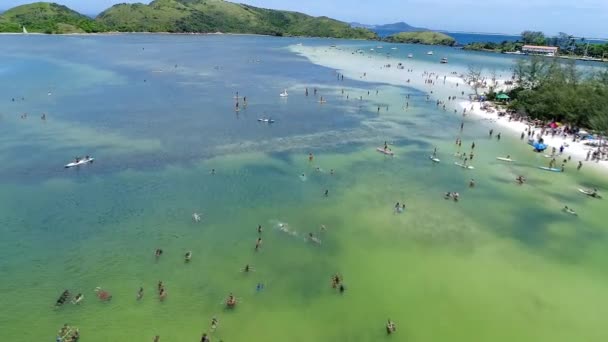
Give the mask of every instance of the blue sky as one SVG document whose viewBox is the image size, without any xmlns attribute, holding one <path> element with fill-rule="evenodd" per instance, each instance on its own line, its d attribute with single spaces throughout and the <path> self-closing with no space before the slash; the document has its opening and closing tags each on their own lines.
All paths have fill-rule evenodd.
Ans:
<svg viewBox="0 0 608 342">
<path fill-rule="evenodd" d="M 367 24 L 388 23 L 403 21 L 415 26 L 421 26 L 433 29 L 482 32 L 518 33 L 526 29 L 539 30 L 552 35 L 562 31 L 579 36 L 592 37 L 608 37 L 608 0 L 434 0 L 259 0 L 241 0 L 240 2 L 262 7 L 279 9 L 294 10 L 317 16 L 323 15 L 345 21 L 355 21 Z M 127 0 L 54 0 L 84 14 L 96 14 L 115 3 L 132 2 L 150 2 Z M 25 0 L 0 0 L 0 11 L 16 5 L 32 2 Z"/>
</svg>

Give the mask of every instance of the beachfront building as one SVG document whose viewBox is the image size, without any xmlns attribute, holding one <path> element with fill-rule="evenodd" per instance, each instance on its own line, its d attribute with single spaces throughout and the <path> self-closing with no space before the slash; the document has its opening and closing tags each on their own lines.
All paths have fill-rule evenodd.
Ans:
<svg viewBox="0 0 608 342">
<path fill-rule="evenodd" d="M 550 56 L 557 56 L 558 52 L 558 47 L 547 46 L 525 45 L 521 48 L 523 53 L 532 54 L 540 54 Z"/>
</svg>

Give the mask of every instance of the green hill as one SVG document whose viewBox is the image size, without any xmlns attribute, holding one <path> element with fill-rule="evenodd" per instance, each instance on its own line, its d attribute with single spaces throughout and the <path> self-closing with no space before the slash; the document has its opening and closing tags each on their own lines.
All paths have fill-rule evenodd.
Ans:
<svg viewBox="0 0 608 342">
<path fill-rule="evenodd" d="M 139 32 L 208 33 L 215 32 L 260 34 L 280 36 L 306 36 L 363 39 L 377 39 L 376 34 L 366 29 L 352 28 L 348 24 L 325 17 L 313 17 L 301 13 L 266 9 L 219 0 L 154 0 L 149 5 L 141 4 L 118 4 L 104 11 L 94 20 L 59 4 L 41 2 L 15 7 L 0 15 L 0 32 L 21 32 L 24 25 L 29 32 L 54 33 L 95 32 Z"/>
<path fill-rule="evenodd" d="M 273 35 L 329 37 L 367 39 L 375 39 L 376 35 L 368 30 L 351 28 L 348 24 L 328 18 L 322 17 L 316 18 L 300 13 L 265 9 L 219 0 L 156 0 L 148 5 L 136 4 L 122 4 L 116 5 L 103 12 L 96 19 L 110 30 L 119 31 L 148 32 L 172 32 L 176 33 L 193 32 L 206 32 L 247 33 Z"/>
<path fill-rule="evenodd" d="M 0 32 L 22 32 L 22 27 L 25 26 L 29 32 L 52 33 L 97 32 L 102 30 L 99 23 L 90 18 L 72 10 L 65 6 L 52 3 L 40 2 L 16 7 L 5 12 L 0 15 Z"/>
<path fill-rule="evenodd" d="M 392 35 L 385 38 L 384 40 L 388 42 L 399 43 L 411 43 L 415 44 L 438 45 L 443 45 L 452 46 L 456 43 L 455 39 L 445 34 L 439 32 L 427 31 L 418 31 L 416 32 L 403 32 Z"/>
</svg>

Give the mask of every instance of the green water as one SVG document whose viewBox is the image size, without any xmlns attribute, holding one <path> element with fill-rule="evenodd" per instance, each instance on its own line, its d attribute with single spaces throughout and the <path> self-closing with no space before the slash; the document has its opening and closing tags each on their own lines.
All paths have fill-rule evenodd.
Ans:
<svg viewBox="0 0 608 342">
<path fill-rule="evenodd" d="M 205 331 L 216 341 L 451 341 L 604 341 L 608 339 L 602 320 L 608 313 L 606 231 L 605 201 L 589 199 L 577 192 L 578 187 L 608 188 L 605 175 L 590 168 L 558 174 L 541 172 L 534 167 L 544 162 L 516 138 L 488 139 L 486 123 L 467 118 L 462 146 L 476 142 L 475 170 L 465 171 L 452 165 L 459 120 L 421 100 L 413 100 L 407 113 L 401 109 L 402 88 L 354 82 L 338 86 L 329 70 L 310 65 L 282 49 L 295 41 L 265 38 L 250 44 L 249 37 L 178 38 L 129 36 L 88 38 L 84 41 L 46 41 L 39 44 L 85 45 L 97 52 L 113 47 L 117 51 L 114 61 L 79 62 L 98 69 L 96 78 L 69 93 L 15 104 L 8 99 L 0 122 L 2 174 L 0 201 L 2 303 L 0 336 L 9 341 L 51 341 L 64 322 L 79 327 L 83 341 L 151 341 L 156 334 L 164 341 L 197 341 Z M 241 73 L 224 73 L 221 77 L 177 75 L 144 88 L 136 88 L 147 65 L 165 57 L 165 68 L 177 61 L 204 75 L 215 72 L 198 63 L 196 52 L 208 43 L 221 51 L 237 44 L 246 51 L 237 60 L 253 55 L 295 64 L 293 70 L 270 64 L 245 70 L 253 79 L 242 85 Z M 229 110 L 234 89 L 254 89 L 254 82 L 271 90 L 252 90 L 250 109 L 238 118 Z M 124 44 L 160 49 L 177 48 L 172 57 L 154 55 L 126 66 L 135 57 L 121 54 Z M 94 165 L 65 171 L 60 166 L 85 147 L 98 158 Z M 55 308 L 54 302 L 64 289 L 86 295 L 83 303 Z M 89 116 L 70 111 L 70 107 L 87 108 L 91 92 L 107 101 L 108 115 L 101 109 L 91 109 Z M 304 98 L 302 88 L 317 85 L 329 99 L 326 108 Z M 55 108 L 44 125 L 33 113 L 26 121 L 18 118 L 21 108 Z M 360 106 L 339 97 L 342 86 L 356 97 L 379 87 L 379 98 L 366 98 Z M 191 82 L 217 82 L 217 88 L 171 88 L 170 83 L 191 78 Z M 263 109 L 281 119 L 272 127 L 258 125 L 255 119 Z M 394 143 L 395 158 L 385 157 L 374 150 L 386 140 Z M 110 303 L 99 302 L 92 290 L 99 285 L 114 295 Z M 346 288 L 344 295 L 331 288 L 331 275 L 342 274 Z M 278 80 L 292 88 L 289 103 L 275 98 L 282 88 Z M 240 300 L 236 310 L 226 310 L 223 303 L 230 292 Z M 155 292 L 157 281 L 164 281 L 169 295 L 162 303 Z M 384 325 L 388 317 L 397 323 L 398 333 L 387 338 Z M 264 227 L 262 249 L 254 252 L 258 223 Z M 500 164 L 494 157 L 509 154 L 519 161 L 513 165 Z M 442 199 L 446 191 L 459 191 L 462 199 L 459 203 Z M 438 145 L 441 163 L 433 166 L 427 156 Z M 565 204 L 578 210 L 578 218 L 559 211 Z M 392 212 L 396 201 L 408 205 L 403 215 Z M 527 185 L 517 186 L 513 179 L 521 173 L 529 179 Z M 318 246 L 305 239 L 313 231 L 323 242 Z M 285 222 L 297 237 L 278 230 L 278 223 Z M 380 102 L 391 105 L 377 117 L 374 108 Z M 150 96 L 171 93 L 177 98 L 161 101 Z M 192 223 L 191 213 L 203 212 L 203 222 Z M 219 318 L 219 328 L 211 334 L 210 319 Z M 146 289 L 143 301 L 135 300 L 138 287 Z M 184 264 L 184 252 L 193 251 L 193 261 Z M 176 106 L 180 107 L 169 120 L 163 113 Z M 221 53 L 204 64 L 220 64 Z M 156 261 L 154 249 L 163 248 L 164 255 Z M 30 63 L 49 62 L 48 56 L 41 56 Z M 179 50 L 178 44 L 192 44 L 192 50 Z M 15 50 L 35 53 L 15 42 Z M 253 273 L 241 272 L 246 263 L 252 265 Z M 477 186 L 469 190 L 468 179 L 475 178 Z M 120 93 L 125 104 L 111 102 Z M 315 154 L 314 162 L 308 163 L 308 151 Z M 3 80 L 3 90 L 10 90 L 10 82 Z M 189 96 L 200 91 L 204 99 Z M 256 293 L 258 282 L 266 286 Z"/>
</svg>

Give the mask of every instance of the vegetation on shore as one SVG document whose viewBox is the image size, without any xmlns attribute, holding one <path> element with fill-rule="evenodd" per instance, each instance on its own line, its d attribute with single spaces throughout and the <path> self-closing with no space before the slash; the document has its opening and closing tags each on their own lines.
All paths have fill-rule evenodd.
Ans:
<svg viewBox="0 0 608 342">
<path fill-rule="evenodd" d="M 84 15 L 72 10 L 65 6 L 52 3 L 39 2 L 27 5 L 18 6 L 6 11 L 0 15 L 0 32 L 21 32 L 24 25 L 28 31 L 51 34 L 60 33 L 84 33 L 99 32 L 104 29 L 99 23 Z"/>
<path fill-rule="evenodd" d="M 325 17 L 314 17 L 300 13 L 266 9 L 219 0 L 154 0 L 149 5 L 141 4 L 118 4 L 106 10 L 94 19 L 80 14 L 64 6 L 51 3 L 37 3 L 15 7 L 0 15 L 0 32 L 21 32 L 24 25 L 29 32 L 48 33 L 131 32 L 209 33 L 214 32 L 260 34 L 279 36 L 303 36 L 357 39 L 377 39 L 377 35 L 370 30 L 359 28 L 352 28 L 346 23 Z"/>
<path fill-rule="evenodd" d="M 542 32 L 534 31 L 524 31 L 521 35 L 521 39 L 517 41 L 504 41 L 500 43 L 488 42 L 477 42 L 468 44 L 463 47 L 468 50 L 503 52 L 501 53 L 521 51 L 523 45 L 542 45 L 559 47 L 559 51 L 560 55 L 565 55 L 582 57 L 585 56 L 595 58 L 608 58 L 608 43 L 601 44 L 588 42 L 585 38 L 577 39 L 572 36 L 565 33 L 560 33 L 555 37 L 546 37 Z"/>
<path fill-rule="evenodd" d="M 582 127 L 590 128 L 599 132 L 608 133 L 608 70 L 592 74 L 585 74 L 578 70 L 573 60 L 567 62 L 535 56 L 529 59 L 519 61 L 514 71 L 514 75 L 517 86 L 508 93 L 512 100 L 509 105 L 511 109 L 536 119 L 561 121 Z"/>
<path fill-rule="evenodd" d="M 456 41 L 455 39 L 443 33 L 430 31 L 417 31 L 415 32 L 401 32 L 384 38 L 384 41 L 395 43 L 411 43 L 415 44 L 438 45 L 442 45 L 451 46 L 455 45 Z"/>
</svg>

